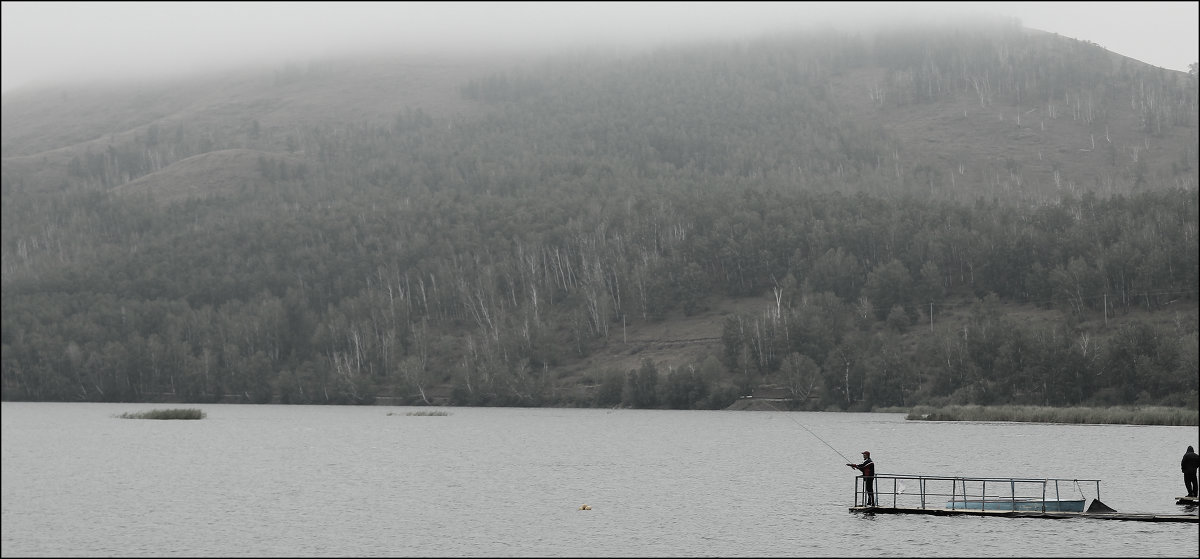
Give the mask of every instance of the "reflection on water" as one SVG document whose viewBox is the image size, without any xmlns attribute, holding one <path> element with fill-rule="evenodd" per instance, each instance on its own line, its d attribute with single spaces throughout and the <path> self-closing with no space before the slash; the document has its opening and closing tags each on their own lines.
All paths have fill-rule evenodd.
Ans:
<svg viewBox="0 0 1200 559">
<path fill-rule="evenodd" d="M 1184 487 L 1177 463 L 1187 445 L 1197 445 L 1195 427 L 910 422 L 898 414 L 480 408 L 446 408 L 447 416 L 407 416 L 408 408 L 205 405 L 206 419 L 195 421 L 118 420 L 114 415 L 155 408 L 144 404 L 3 404 L 3 556 L 261 556 L 265 555 L 442 556 L 1198 556 L 1197 524 L 852 514 L 855 474 L 844 463 L 870 449 L 881 473 L 992 477 L 1100 478 L 1102 502 L 1122 512 L 1180 514 L 1186 509 L 1173 503 Z"/>
</svg>

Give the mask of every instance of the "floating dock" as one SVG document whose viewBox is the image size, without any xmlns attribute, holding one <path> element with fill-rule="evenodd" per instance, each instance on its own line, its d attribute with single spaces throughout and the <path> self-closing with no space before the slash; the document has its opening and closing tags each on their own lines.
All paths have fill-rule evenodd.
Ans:
<svg viewBox="0 0 1200 559">
<path fill-rule="evenodd" d="M 855 506 L 850 508 L 850 512 L 873 514 L 921 514 L 939 516 L 967 515 L 980 516 L 1018 518 L 1053 518 L 1057 519 L 1078 518 L 1154 522 L 1183 522 L 1200 523 L 1200 515 L 1194 514 L 1146 514 L 1113 512 L 1108 513 L 1068 512 L 995 511 L 935 509 L 922 509 L 886 507 Z"/>
<path fill-rule="evenodd" d="M 1124 513 L 1113 510 L 1099 500 L 1099 480 L 1057 479 L 952 477 L 911 475 L 877 474 L 875 478 L 874 504 L 868 500 L 863 475 L 856 478 L 855 501 L 849 512 L 871 514 L 918 514 L 940 516 L 972 516 L 1018 518 L 1080 518 L 1151 522 L 1181 522 L 1200 523 L 1200 515 L 1193 509 L 1189 513 L 1167 514 Z M 1061 503 L 1090 499 L 1091 503 L 1085 510 L 1062 510 Z M 1177 498 L 1177 504 L 1185 505 L 1194 504 L 1195 499 Z M 1090 489 L 1090 498 L 1084 491 Z"/>
</svg>

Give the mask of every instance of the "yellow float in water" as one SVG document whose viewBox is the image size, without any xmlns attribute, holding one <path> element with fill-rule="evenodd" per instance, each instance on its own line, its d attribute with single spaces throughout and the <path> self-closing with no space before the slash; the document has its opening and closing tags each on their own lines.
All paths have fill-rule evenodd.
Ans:
<svg viewBox="0 0 1200 559">
<path fill-rule="evenodd" d="M 592 510 L 592 506 L 591 508 L 590 505 L 584 504 L 580 506 L 578 510 Z"/>
</svg>

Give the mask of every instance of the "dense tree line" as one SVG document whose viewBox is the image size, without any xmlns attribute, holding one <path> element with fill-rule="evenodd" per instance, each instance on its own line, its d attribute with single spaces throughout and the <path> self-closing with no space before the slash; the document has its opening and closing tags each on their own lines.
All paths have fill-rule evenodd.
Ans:
<svg viewBox="0 0 1200 559">
<path fill-rule="evenodd" d="M 1197 407 L 1197 297 L 1196 80 L 1187 76 L 1107 64 L 1096 46 L 1026 38 L 1022 29 L 1004 24 L 985 34 L 881 34 L 871 43 L 837 35 L 670 49 L 614 61 L 565 60 L 466 82 L 458 93 L 489 107 L 485 117 L 434 117 L 417 108 L 401 111 L 390 120 L 265 130 L 254 119 L 221 133 L 215 128 L 153 129 L 69 160 L 58 184 L 39 183 L 40 173 L 6 169 L 3 181 L 3 398 L 32 400 L 369 403 L 384 396 L 418 404 L 449 388 L 450 402 L 465 405 L 546 405 L 717 408 L 767 382 L 783 386 L 802 406 L 826 410 L 956 403 L 1067 405 L 1161 404 Z M 1038 107 L 1041 119 L 1097 133 L 1133 113 L 1141 135 L 1191 138 L 1182 146 L 1113 158 L 1091 185 L 1064 187 L 1074 166 L 1039 175 L 1032 161 L 965 160 L 952 168 L 843 104 L 829 85 L 840 73 L 883 68 L 870 96 L 879 110 L 965 98 L 984 106 Z M 721 298 L 760 297 L 768 293 L 777 303 L 762 313 L 726 317 L 719 352 L 687 367 L 664 370 L 648 359 L 635 370 L 596 370 L 580 384 L 563 385 L 561 367 L 620 341 L 618 325 L 699 312 Z M 245 147 L 303 158 L 303 166 L 263 158 L 242 187 L 174 204 L 115 193 L 112 188 L 196 154 Z M 1039 308 L 1046 321 L 1021 321 L 1009 310 Z"/>
<path fill-rule="evenodd" d="M 89 210 L 116 229 L 106 251 L 82 263 L 5 280 L 3 332 L 6 395 L 43 399 L 143 399 L 169 392 L 191 400 L 241 394 L 260 402 L 282 393 L 288 401 L 361 402 L 381 393 L 413 395 L 449 381 L 471 402 L 540 403 L 550 397 L 554 366 L 615 341 L 611 325 L 694 310 L 712 299 L 774 291 L 781 297 L 774 312 L 728 319 L 718 371 L 736 372 L 738 394 L 780 374 L 797 383 L 797 396 L 821 395 L 823 405 L 904 405 L 950 395 L 965 402 L 1108 403 L 1174 400 L 1195 390 L 1195 312 L 1173 327 L 1091 334 L 1074 326 L 1089 316 L 1124 316 L 1196 301 L 1196 191 L 1166 191 L 1127 198 L 1072 200 L 1026 212 L 982 203 L 976 207 L 873 197 L 746 190 L 662 197 L 650 205 L 633 202 L 545 224 L 541 216 L 562 215 L 572 200 L 480 201 L 470 196 L 445 204 L 441 195 L 400 208 L 383 198 L 326 208 L 320 218 L 308 214 L 235 219 L 236 201 L 208 200 L 178 210 L 185 221 L 228 220 L 179 231 L 177 220 L 157 219 L 155 206 L 119 199 L 89 200 Z M 921 333 L 919 348 L 903 348 L 901 335 L 932 321 L 942 308 L 964 299 L 977 298 L 969 330 Z M 1061 310 L 1065 321 L 1036 329 L 1004 317 L 1001 301 Z M 707 396 L 711 379 L 688 400 L 689 407 Z M 1088 348 L 1089 335 L 1106 340 Z"/>
</svg>

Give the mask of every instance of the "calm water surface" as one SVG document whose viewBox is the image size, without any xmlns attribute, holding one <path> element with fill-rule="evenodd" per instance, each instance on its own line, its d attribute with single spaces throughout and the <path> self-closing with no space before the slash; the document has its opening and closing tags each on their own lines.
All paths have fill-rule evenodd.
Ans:
<svg viewBox="0 0 1200 559">
<path fill-rule="evenodd" d="M 1178 461 L 1187 445 L 1200 446 L 1195 427 L 1065 425 L 907 421 L 899 414 L 481 408 L 436 408 L 448 416 L 407 416 L 407 412 L 429 408 L 201 405 L 208 418 L 198 421 L 119 420 L 120 413 L 178 406 L 141 404 L 4 403 L 3 407 L 2 555 L 13 556 L 930 556 L 1197 557 L 1200 524 L 1073 519 L 1064 520 L 852 514 L 855 472 L 843 465 L 870 449 L 881 473 L 1010 477 L 1102 479 L 1100 500 L 1119 511 L 1164 514 L 1185 513 L 1172 499 L 1184 491 Z"/>
</svg>

